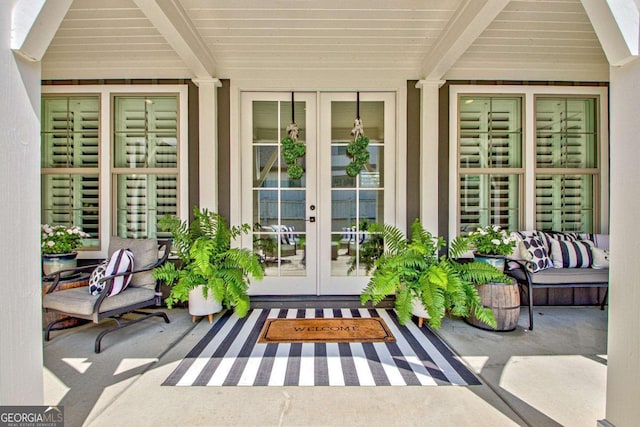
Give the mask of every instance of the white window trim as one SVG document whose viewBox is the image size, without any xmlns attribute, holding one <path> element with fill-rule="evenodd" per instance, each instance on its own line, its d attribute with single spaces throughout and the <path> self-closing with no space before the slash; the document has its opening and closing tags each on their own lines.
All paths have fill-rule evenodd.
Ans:
<svg viewBox="0 0 640 427">
<path fill-rule="evenodd" d="M 188 198 L 188 90 L 187 85 L 70 85 L 42 86 L 42 94 L 63 94 L 73 96 L 83 94 L 96 94 L 100 96 L 100 156 L 99 160 L 100 206 L 100 251 L 80 251 L 78 258 L 106 258 L 109 245 L 110 237 L 113 233 L 113 221 L 112 214 L 115 210 L 113 205 L 112 190 L 111 167 L 112 115 L 111 99 L 112 95 L 133 94 L 166 94 L 171 93 L 179 95 L 179 136 L 180 140 L 178 174 L 179 172 L 179 199 L 178 214 L 180 218 L 187 218 L 189 213 Z"/>
<path fill-rule="evenodd" d="M 598 106 L 599 116 L 598 143 L 599 151 L 598 156 L 600 175 L 599 202 L 599 210 L 598 223 L 594 224 L 599 233 L 608 233 L 609 227 L 609 136 L 608 113 L 608 87 L 576 86 L 471 85 L 451 85 L 449 89 L 449 194 L 449 235 L 451 239 L 458 235 L 457 223 L 459 218 L 458 207 L 459 194 L 458 181 L 458 98 L 460 94 L 505 95 L 523 96 L 523 135 L 524 199 L 523 204 L 524 230 L 535 230 L 535 95 L 578 96 L 594 96 L 599 98 Z"/>
</svg>

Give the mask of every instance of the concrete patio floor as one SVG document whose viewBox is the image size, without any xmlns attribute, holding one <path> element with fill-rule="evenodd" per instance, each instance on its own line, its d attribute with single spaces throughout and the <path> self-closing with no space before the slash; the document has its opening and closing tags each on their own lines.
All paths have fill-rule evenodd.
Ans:
<svg viewBox="0 0 640 427">
<path fill-rule="evenodd" d="M 193 324 L 185 309 L 168 310 L 172 323 L 167 325 L 159 319 L 149 320 L 109 335 L 103 341 L 103 352 L 97 355 L 93 351 L 93 342 L 99 330 L 110 325 L 87 325 L 56 333 L 53 340 L 44 344 L 45 376 L 45 404 L 64 406 L 66 426 L 193 426 L 197 425 L 252 426 L 304 425 L 309 426 L 425 426 L 505 426 L 509 425 L 538 426 L 594 426 L 605 414 L 607 312 L 594 307 L 536 307 L 535 331 L 524 331 L 528 321 L 524 308 L 516 331 L 499 333 L 480 330 L 459 319 L 445 319 L 438 333 L 481 379 L 483 385 L 463 387 L 165 387 L 160 385 L 210 328 L 206 319 Z"/>
</svg>

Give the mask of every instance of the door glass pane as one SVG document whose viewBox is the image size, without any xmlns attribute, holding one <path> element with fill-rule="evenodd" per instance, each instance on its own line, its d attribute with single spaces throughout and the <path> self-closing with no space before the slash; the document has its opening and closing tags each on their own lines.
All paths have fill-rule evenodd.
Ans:
<svg viewBox="0 0 640 427">
<path fill-rule="evenodd" d="M 370 159 L 366 169 L 362 171 L 358 176 L 360 183 L 360 187 L 369 188 L 379 188 L 384 186 L 384 146 L 370 143 L 368 150 L 370 154 Z"/>
<path fill-rule="evenodd" d="M 302 167 L 305 172 L 301 178 L 292 178 L 289 174 L 288 170 L 288 166 L 282 155 L 279 163 L 282 165 L 280 175 L 281 183 L 281 187 L 285 187 L 304 188 L 306 187 L 307 166 L 305 157 L 302 157 L 296 160 L 296 163 Z"/>
<path fill-rule="evenodd" d="M 351 160 L 347 154 L 347 146 L 353 139 L 351 132 L 356 114 L 356 101 L 333 101 L 331 113 L 331 144 L 332 202 L 331 247 L 326 249 L 331 252 L 331 271 L 333 276 L 367 276 L 365 257 L 370 257 L 364 241 L 370 241 L 369 227 L 374 223 L 384 223 L 384 103 L 380 101 L 360 103 L 360 114 L 365 134 L 369 139 L 368 151 L 369 159 L 357 177 L 351 177 L 345 171 Z"/>
<path fill-rule="evenodd" d="M 331 231 L 339 233 L 344 232 L 346 227 L 352 227 L 356 225 L 357 205 L 357 190 L 332 190 L 332 226 Z"/>
<path fill-rule="evenodd" d="M 332 188 L 352 188 L 356 186 L 356 178 L 349 176 L 346 172 L 347 165 L 349 164 L 350 160 L 347 155 L 347 144 L 334 143 L 331 148 L 332 158 L 332 167 L 331 172 L 332 184 Z"/>
<path fill-rule="evenodd" d="M 382 190 L 363 190 L 359 192 L 359 213 L 360 221 L 359 219 L 360 230 L 366 230 L 368 225 L 372 223 L 377 223 L 384 224 L 384 199 Z"/>
<path fill-rule="evenodd" d="M 254 190 L 253 203 L 253 223 L 265 226 L 279 225 L 278 204 L 278 190 Z"/>
<path fill-rule="evenodd" d="M 255 188 L 273 188 L 278 186 L 278 145 L 254 145 L 253 152 L 253 184 Z"/>
</svg>

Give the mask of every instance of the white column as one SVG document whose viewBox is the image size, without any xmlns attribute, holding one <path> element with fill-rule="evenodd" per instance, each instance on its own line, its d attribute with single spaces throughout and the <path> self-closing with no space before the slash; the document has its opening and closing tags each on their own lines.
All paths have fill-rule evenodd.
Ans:
<svg viewBox="0 0 640 427">
<path fill-rule="evenodd" d="M 438 165 L 439 125 L 438 121 L 439 99 L 439 89 L 445 82 L 440 80 L 434 81 L 420 80 L 415 87 L 421 88 L 421 113 L 420 126 L 421 132 L 420 155 L 420 221 L 425 229 L 435 235 L 439 235 L 438 228 Z"/>
<path fill-rule="evenodd" d="M 221 86 L 219 79 L 211 78 L 213 79 L 193 79 L 194 83 L 199 87 L 199 106 L 199 204 L 200 208 L 205 208 L 217 212 L 218 206 L 218 166 L 217 121 L 217 88 Z"/>
<path fill-rule="evenodd" d="M 637 164 L 640 157 L 640 145 L 638 139 L 640 123 L 640 58 L 629 64 L 611 68 L 610 89 L 610 169 L 611 173 L 610 246 L 612 255 L 610 272 L 609 305 L 606 422 L 616 426 L 626 426 L 637 425 L 640 418 L 640 407 L 637 400 L 640 395 L 640 335 L 637 330 L 640 325 L 640 275 L 638 269 L 638 255 L 640 251 L 640 239 L 632 237 L 639 226 L 638 217 L 640 210 L 640 169 Z"/>
<path fill-rule="evenodd" d="M 2 297 L 2 306 L 0 310 L 0 405 L 43 405 L 43 376 L 41 294 L 40 227 L 40 90 L 41 68 L 40 62 L 29 62 L 9 49 L 12 9 L 15 2 L 0 1 L 0 103 L 0 203 L 0 239 L 0 293 Z"/>
</svg>

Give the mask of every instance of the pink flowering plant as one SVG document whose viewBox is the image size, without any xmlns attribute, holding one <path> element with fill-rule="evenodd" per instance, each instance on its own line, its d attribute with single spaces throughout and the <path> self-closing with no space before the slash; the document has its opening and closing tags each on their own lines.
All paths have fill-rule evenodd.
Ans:
<svg viewBox="0 0 640 427">
<path fill-rule="evenodd" d="M 469 233 L 467 237 L 470 244 L 476 250 L 478 254 L 487 255 L 500 255 L 504 256 L 509 255 L 513 252 L 513 248 L 515 243 L 515 239 L 499 226 L 493 224 L 492 226 L 480 227 L 475 231 Z"/>
<path fill-rule="evenodd" d="M 83 246 L 82 238 L 83 239 L 90 237 L 90 235 L 82 231 L 79 227 L 75 226 L 55 225 L 43 224 L 41 227 L 41 249 L 43 254 L 64 254 L 71 253 Z"/>
</svg>

